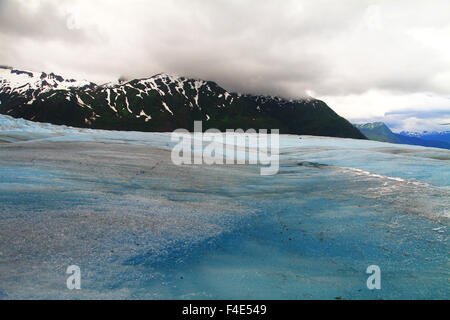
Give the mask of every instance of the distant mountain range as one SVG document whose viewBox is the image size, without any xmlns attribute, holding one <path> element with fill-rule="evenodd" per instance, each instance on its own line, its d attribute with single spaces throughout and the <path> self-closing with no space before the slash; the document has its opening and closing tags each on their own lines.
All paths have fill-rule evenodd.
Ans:
<svg viewBox="0 0 450 320">
<path fill-rule="evenodd" d="M 450 143 L 450 131 L 445 131 L 439 132 L 433 131 L 413 132 L 403 131 L 398 134 L 405 136 L 414 137 L 419 138 L 423 140 L 440 141 Z"/>
<path fill-rule="evenodd" d="M 430 147 L 442 148 L 446 149 L 450 149 L 450 143 L 445 141 L 433 140 L 426 139 L 415 136 L 403 134 L 398 134 L 394 133 L 382 122 L 373 122 L 375 123 L 358 124 L 354 124 L 365 136 L 371 140 L 394 143 L 403 144 L 416 145 Z"/>
<path fill-rule="evenodd" d="M 159 74 L 148 78 L 98 85 L 92 82 L 66 79 L 53 73 L 23 71 L 0 65 L 0 113 L 15 117 L 39 122 L 100 129 L 169 132 L 181 127 L 192 131 L 194 120 L 203 120 L 203 129 L 216 128 L 221 130 L 241 128 L 268 129 L 280 129 L 280 133 L 341 137 L 362 139 L 366 138 L 361 132 L 345 119 L 338 115 L 322 101 L 311 98 L 288 100 L 271 96 L 244 95 L 229 92 L 213 82 Z"/>
</svg>

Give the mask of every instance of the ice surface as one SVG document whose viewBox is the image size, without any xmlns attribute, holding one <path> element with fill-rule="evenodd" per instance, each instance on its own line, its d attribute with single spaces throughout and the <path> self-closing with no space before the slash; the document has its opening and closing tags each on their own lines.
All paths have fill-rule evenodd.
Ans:
<svg viewBox="0 0 450 320">
<path fill-rule="evenodd" d="M 173 165 L 170 159 L 172 143 L 169 133 L 122 132 L 82 129 L 31 122 L 0 115 L 0 298 L 103 298 L 160 299 L 164 298 L 247 299 L 335 299 L 450 298 L 449 285 L 448 235 L 450 199 L 450 151 L 446 150 L 348 139 L 287 135 L 280 138 L 280 172 L 273 176 L 259 176 L 259 166 L 241 165 Z M 382 276 L 382 290 L 367 290 L 365 269 L 372 264 L 380 265 Z M 71 291 L 66 288 L 66 268 L 73 263 L 81 267 L 82 289 Z"/>
</svg>

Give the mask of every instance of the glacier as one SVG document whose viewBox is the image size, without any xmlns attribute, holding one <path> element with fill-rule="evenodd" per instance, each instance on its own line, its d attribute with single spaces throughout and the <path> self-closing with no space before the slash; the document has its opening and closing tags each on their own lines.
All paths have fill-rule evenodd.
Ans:
<svg viewBox="0 0 450 320">
<path fill-rule="evenodd" d="M 174 144 L 169 133 L 124 132 L 83 129 L 32 122 L 0 115 L 0 299 L 450 299 L 448 230 L 450 214 L 450 154 L 449 150 L 350 139 L 288 135 L 280 135 L 280 170 L 276 176 L 260 176 L 258 166 L 242 165 L 173 165 L 169 155 Z M 368 290 L 366 268 L 377 264 L 381 270 L 381 290 Z M 81 290 L 68 290 L 66 268 L 77 264 L 81 271 Z"/>
</svg>

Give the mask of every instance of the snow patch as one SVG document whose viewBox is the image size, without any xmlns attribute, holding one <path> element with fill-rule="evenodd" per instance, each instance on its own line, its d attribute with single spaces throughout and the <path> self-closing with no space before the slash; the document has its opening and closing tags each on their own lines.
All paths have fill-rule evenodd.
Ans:
<svg viewBox="0 0 450 320">
<path fill-rule="evenodd" d="M 173 115 L 173 113 L 170 108 L 169 108 L 165 102 L 162 102 L 163 107 L 170 113 Z"/>
</svg>

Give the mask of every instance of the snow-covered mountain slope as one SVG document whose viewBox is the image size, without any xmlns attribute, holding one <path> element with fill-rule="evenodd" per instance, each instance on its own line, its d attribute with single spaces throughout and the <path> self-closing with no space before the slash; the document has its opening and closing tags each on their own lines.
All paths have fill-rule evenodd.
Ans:
<svg viewBox="0 0 450 320">
<path fill-rule="evenodd" d="M 432 131 L 412 132 L 403 131 L 398 134 L 405 136 L 419 138 L 425 140 L 432 140 L 445 142 L 450 143 L 450 131 L 446 130 L 442 131 Z"/>
<path fill-rule="evenodd" d="M 0 66 L 0 80 L 2 92 L 7 92 L 12 93 L 14 92 L 22 94 L 30 91 L 38 91 L 40 94 L 52 90 L 68 90 L 76 88 L 83 88 L 87 87 L 91 88 L 95 86 L 95 84 L 85 80 L 65 79 L 62 77 L 53 73 L 38 72 L 17 70 L 11 67 Z"/>
<path fill-rule="evenodd" d="M 241 128 L 243 129 L 254 128 L 280 129 L 281 133 L 305 134 L 357 138 L 365 137 L 347 121 L 338 115 L 323 102 L 312 98 L 289 100 L 276 97 L 245 95 L 229 92 L 214 82 L 160 74 L 147 78 L 100 85 L 85 81 L 67 80 L 53 74 L 22 71 L 3 67 L 0 74 L 0 113 L 35 121 L 89 128 L 142 131 L 172 131 L 179 128 L 193 129 L 194 120 L 202 120 L 204 129 L 217 128 L 221 130 Z"/>
</svg>

